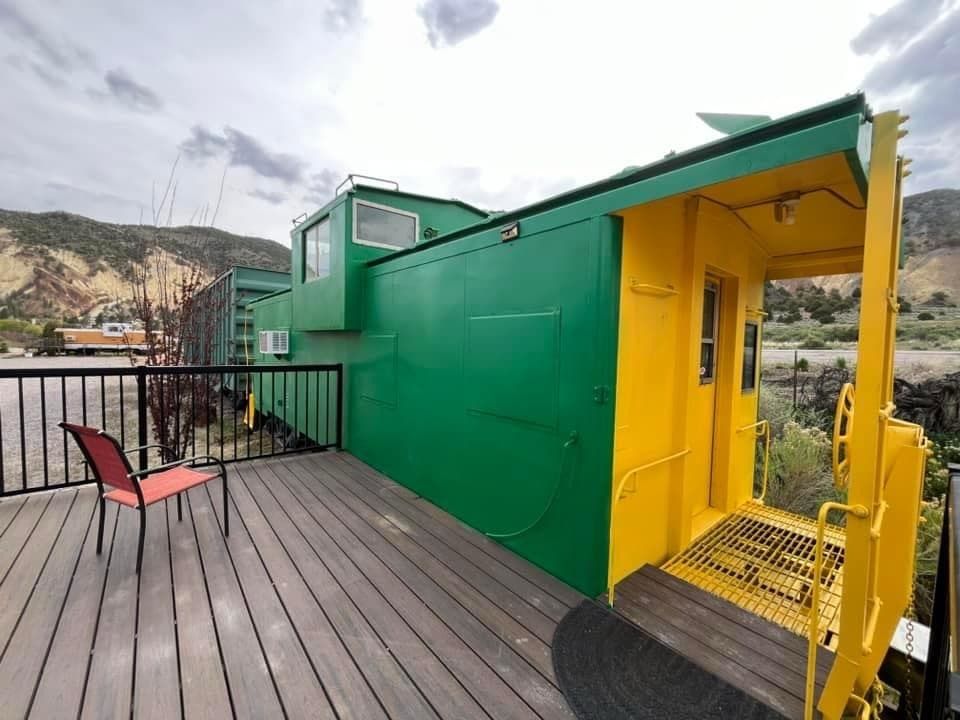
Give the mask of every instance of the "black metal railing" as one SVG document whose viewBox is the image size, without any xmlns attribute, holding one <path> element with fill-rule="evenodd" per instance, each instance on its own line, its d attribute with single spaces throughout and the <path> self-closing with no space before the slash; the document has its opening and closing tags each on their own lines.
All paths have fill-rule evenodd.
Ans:
<svg viewBox="0 0 960 720">
<path fill-rule="evenodd" d="M 960 528 L 957 524 L 960 517 L 960 465 L 950 465 L 948 469 L 950 477 L 945 501 L 930 631 L 930 638 L 924 675 L 922 700 L 920 716 L 922 720 L 937 720 L 960 717 L 960 609 L 958 605 L 960 585 L 960 569 L 957 564 L 960 559 Z"/>
<path fill-rule="evenodd" d="M 175 448 L 181 456 L 209 455 L 228 462 L 341 447 L 343 420 L 343 368 L 341 364 L 307 365 L 39 368 L 0 369 L 0 497 L 92 482 L 88 468 L 57 423 L 63 421 L 98 427 L 115 436 L 126 450 L 155 442 Z M 145 449 L 138 456 L 141 470 L 150 459 Z"/>
</svg>

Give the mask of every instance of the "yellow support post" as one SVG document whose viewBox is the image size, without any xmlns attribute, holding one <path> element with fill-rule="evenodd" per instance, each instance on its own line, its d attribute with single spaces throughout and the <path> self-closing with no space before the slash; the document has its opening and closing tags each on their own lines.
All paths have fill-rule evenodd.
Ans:
<svg viewBox="0 0 960 720">
<path fill-rule="evenodd" d="M 899 192 L 901 169 L 897 156 L 900 116 L 896 111 L 874 116 L 865 231 L 859 338 L 856 374 L 856 410 L 858 421 L 853 425 L 850 442 L 851 464 L 847 503 L 852 506 L 864 506 L 869 512 L 863 517 L 852 515 L 847 524 L 846 557 L 839 636 L 836 658 L 818 704 L 825 718 L 840 718 L 852 693 L 864 697 L 870 688 L 857 679 L 862 674 L 869 612 L 876 605 L 877 539 L 872 532 L 872 519 L 879 511 L 883 501 L 885 423 L 881 422 L 881 413 L 892 399 L 892 388 L 896 313 L 887 298 L 896 298 L 896 277 L 899 253 L 900 197 Z"/>
</svg>

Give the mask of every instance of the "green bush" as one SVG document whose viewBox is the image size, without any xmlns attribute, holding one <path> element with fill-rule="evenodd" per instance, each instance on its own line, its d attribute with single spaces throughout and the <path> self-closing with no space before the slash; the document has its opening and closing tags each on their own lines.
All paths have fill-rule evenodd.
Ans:
<svg viewBox="0 0 960 720">
<path fill-rule="evenodd" d="M 805 358 L 800 357 L 798 360 L 796 366 L 797 366 L 797 370 L 801 372 L 805 372 L 809 371 L 809 361 Z"/>
<path fill-rule="evenodd" d="M 800 344 L 799 347 L 803 349 L 823 349 L 827 347 L 823 333 L 817 330 L 810 330 Z"/>
<path fill-rule="evenodd" d="M 792 421 L 785 424 L 781 435 L 773 441 L 770 454 L 768 480 L 767 503 L 774 507 L 815 518 L 821 504 L 830 500 L 836 500 L 839 496 L 833 485 L 831 466 L 831 439 L 825 432 L 817 428 L 805 428 Z"/>
<path fill-rule="evenodd" d="M 931 620 L 933 600 L 944 511 L 942 499 L 931 503 L 924 503 L 921 509 L 921 522 L 918 528 L 915 565 L 916 569 L 914 599 L 914 609 L 917 621 L 929 625 Z"/>
<path fill-rule="evenodd" d="M 835 367 L 842 370 L 847 368 L 847 360 L 843 357 L 837 357 L 835 360 Z"/>
<path fill-rule="evenodd" d="M 917 319 L 923 321 L 927 321 L 936 319 L 932 313 L 928 312 L 922 312 L 917 315 Z"/>
<path fill-rule="evenodd" d="M 5 339 L 0 338 L 0 353 L 5 353 L 9 352 L 9 347 Z"/>
</svg>

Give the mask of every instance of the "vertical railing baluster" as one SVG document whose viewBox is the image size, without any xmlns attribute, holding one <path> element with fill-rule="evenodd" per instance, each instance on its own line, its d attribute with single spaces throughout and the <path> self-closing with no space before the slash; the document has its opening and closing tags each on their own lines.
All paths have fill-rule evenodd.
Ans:
<svg viewBox="0 0 960 720">
<path fill-rule="evenodd" d="M 342 363 L 337 366 L 336 374 L 337 378 L 336 418 L 336 446 L 338 450 L 343 449 L 343 392 L 344 388 L 343 367 Z"/>
<path fill-rule="evenodd" d="M 325 373 L 326 386 L 325 407 L 325 419 L 324 440 L 324 444 L 328 446 L 330 445 L 330 428 L 331 424 L 330 419 L 330 372 L 328 369 Z"/>
<path fill-rule="evenodd" d="M 125 435 L 125 421 L 124 408 L 125 400 L 123 382 L 124 375 L 118 376 L 119 384 L 119 398 L 120 402 L 119 407 L 120 435 L 120 440 L 121 446 L 126 450 Z"/>
<path fill-rule="evenodd" d="M 43 460 L 44 487 L 49 487 L 48 455 L 47 436 L 46 402 L 45 397 L 45 379 L 43 375 L 40 378 L 41 422 L 41 432 Z"/>
<path fill-rule="evenodd" d="M 238 453 L 237 426 L 237 410 L 239 385 L 236 372 L 233 375 L 233 389 L 231 405 L 232 406 L 233 428 L 233 459 L 237 459 Z"/>
<path fill-rule="evenodd" d="M 263 375 L 262 371 L 258 373 L 259 390 L 258 394 L 260 406 L 259 417 L 256 418 L 257 420 L 259 439 L 259 455 L 263 456 Z"/>
<path fill-rule="evenodd" d="M 147 424 L 148 410 L 148 395 L 146 366 L 138 366 L 136 378 L 137 386 L 137 405 L 138 427 L 138 444 L 142 449 L 148 442 Z M 148 453 L 146 449 L 139 450 L 139 469 L 142 470 L 146 469 L 148 464 Z"/>
<path fill-rule="evenodd" d="M 284 425 L 283 429 L 282 446 L 282 452 L 287 452 L 287 434 L 288 422 L 287 407 L 288 403 L 287 388 L 287 372 L 286 368 L 283 372 L 283 402 L 282 406 L 283 410 L 283 421 Z"/>
<path fill-rule="evenodd" d="M 67 432 L 62 432 L 63 444 L 64 472 L 64 484 L 69 483 L 69 462 Z M 67 421 L 67 403 L 66 380 L 66 376 L 61 376 L 61 399 L 62 419 L 63 423 Z"/>
<path fill-rule="evenodd" d="M 22 474 L 22 489 L 27 490 L 27 467 L 26 454 L 25 431 L 24 405 L 23 396 L 23 386 L 22 377 L 17 377 L 18 387 L 19 414 L 20 434 L 20 454 Z"/>
<path fill-rule="evenodd" d="M 298 441 L 300 433 L 299 428 L 299 395 L 298 384 L 299 372 L 294 370 L 294 415 L 293 422 L 294 426 L 293 430 L 294 434 L 294 442 Z"/>
<path fill-rule="evenodd" d="M 86 376 L 81 374 L 81 383 L 82 415 L 82 423 L 85 427 L 87 424 L 87 414 L 86 381 Z M 89 465 L 85 462 L 83 463 L 84 471 L 84 477 L 85 481 L 89 481 Z"/>
<path fill-rule="evenodd" d="M 106 403 L 105 380 L 105 376 L 101 373 L 100 378 L 101 411 L 101 427 L 105 432 L 108 428 L 106 417 Z"/>
<path fill-rule="evenodd" d="M 169 440 L 167 430 L 167 408 L 166 385 L 164 375 L 158 370 L 153 378 L 153 384 L 155 389 L 159 383 L 159 405 L 160 425 L 156 440 L 158 444 L 169 445 Z"/>
<path fill-rule="evenodd" d="M 0 407 L 0 494 L 5 494 L 5 478 L 4 459 L 3 436 L 3 422 L 2 407 Z"/>
<path fill-rule="evenodd" d="M 175 385 L 174 390 L 175 396 L 172 404 L 173 410 L 175 414 L 174 419 L 174 428 L 173 441 L 170 446 L 174 451 L 179 459 L 186 452 L 186 447 L 181 453 L 180 441 L 180 435 L 181 427 L 180 423 L 181 409 L 180 378 L 180 374 L 174 376 Z"/>
<path fill-rule="evenodd" d="M 197 455 L 197 388 L 196 377 L 191 371 L 190 376 L 190 420 L 191 424 L 190 431 L 190 455 Z"/>
<path fill-rule="evenodd" d="M 224 458 L 224 405 L 224 376 L 223 372 L 220 372 L 219 377 L 220 382 L 219 387 L 219 405 L 220 431 L 219 435 L 220 455 L 221 462 Z"/>
</svg>

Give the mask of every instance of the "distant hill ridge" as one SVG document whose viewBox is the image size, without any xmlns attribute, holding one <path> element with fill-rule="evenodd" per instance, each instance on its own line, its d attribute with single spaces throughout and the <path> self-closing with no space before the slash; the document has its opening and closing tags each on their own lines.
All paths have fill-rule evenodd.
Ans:
<svg viewBox="0 0 960 720">
<path fill-rule="evenodd" d="M 173 263 L 185 267 L 198 262 L 210 278 L 235 264 L 290 271 L 290 249 L 283 245 L 263 238 L 236 235 L 218 229 L 187 226 L 157 229 L 151 226 L 111 224 L 64 212 L 35 213 L 0 210 L 0 314 L 29 318 L 61 318 L 65 316 L 94 315 L 104 307 L 130 301 L 129 268 L 142 261 L 154 238 Z M 923 303 L 937 292 L 945 292 L 955 302 L 960 303 L 960 189 L 939 189 L 905 197 L 903 239 L 906 262 L 900 274 L 900 295 L 915 303 Z M 780 283 L 790 289 L 812 282 L 828 291 L 835 288 L 844 296 L 850 296 L 860 283 L 858 275 L 843 275 Z"/>
<path fill-rule="evenodd" d="M 211 278 L 233 265 L 246 265 L 284 271 L 290 269 L 290 251 L 288 247 L 264 238 L 236 235 L 216 228 L 187 226 L 157 228 L 149 226 L 106 223 L 66 212 L 33 213 L 0 209 L 0 310 L 3 314 L 28 318 L 58 318 L 66 316 L 94 315 L 108 305 L 128 302 L 130 298 L 130 268 L 143 261 L 150 249 L 158 246 L 170 262 L 183 268 L 196 264 Z"/>
</svg>

